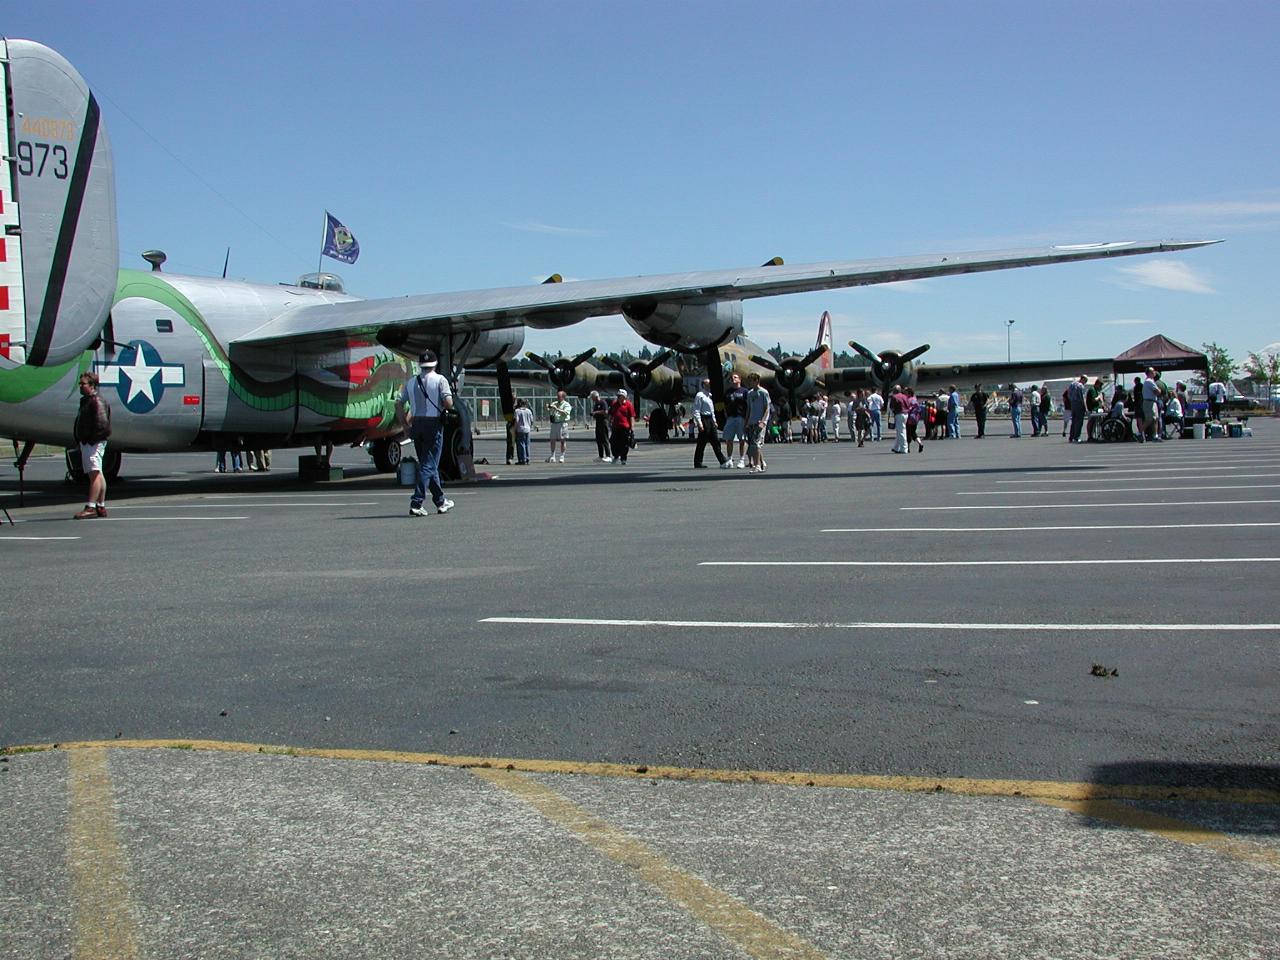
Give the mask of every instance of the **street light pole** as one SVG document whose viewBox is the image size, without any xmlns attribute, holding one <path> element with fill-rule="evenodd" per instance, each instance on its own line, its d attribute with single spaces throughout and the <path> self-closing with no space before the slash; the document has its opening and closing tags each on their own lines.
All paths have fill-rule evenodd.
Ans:
<svg viewBox="0 0 1280 960">
<path fill-rule="evenodd" d="M 1006 320 L 1007 334 L 1007 362 L 1011 362 L 1011 329 L 1016 320 L 1012 319 Z"/>
<path fill-rule="evenodd" d="M 1060 341 L 1060 361 L 1064 360 L 1064 351 L 1065 343 L 1068 341 L 1064 339 Z"/>
</svg>

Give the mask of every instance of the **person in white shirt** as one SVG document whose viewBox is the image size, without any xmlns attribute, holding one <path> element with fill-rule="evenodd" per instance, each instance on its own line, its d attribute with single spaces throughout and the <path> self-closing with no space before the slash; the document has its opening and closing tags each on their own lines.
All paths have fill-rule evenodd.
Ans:
<svg viewBox="0 0 1280 960">
<path fill-rule="evenodd" d="M 840 438 L 839 433 L 840 418 L 842 410 L 841 405 L 837 399 L 832 399 L 829 404 L 827 411 L 828 427 L 829 438 L 834 442 L 839 442 Z"/>
<path fill-rule="evenodd" d="M 563 463 L 565 460 L 567 432 L 572 411 L 572 407 L 566 397 L 565 391 L 561 390 L 557 392 L 557 399 L 548 404 L 548 414 L 550 422 L 550 450 L 546 462 L 550 463 L 555 462 Z M 559 441 L 559 453 L 557 459 L 556 450 L 556 445 Z"/>
<path fill-rule="evenodd" d="M 879 442 L 881 438 L 881 414 L 884 404 L 884 399 L 879 392 L 874 390 L 869 393 L 866 401 L 872 429 L 874 436 L 874 441 Z"/>
<path fill-rule="evenodd" d="M 731 464 L 726 458 L 722 450 L 717 428 L 709 378 L 704 378 L 693 405 L 693 421 L 697 426 L 697 439 L 694 456 L 693 468 L 705 468 L 703 460 L 706 447 L 709 443 L 722 469 L 731 469 Z"/>
<path fill-rule="evenodd" d="M 517 458 L 517 464 L 526 466 L 530 461 L 530 436 L 533 426 L 534 420 L 532 412 L 524 398 L 517 399 L 513 419 Z"/>
<path fill-rule="evenodd" d="M 410 516 L 425 516 L 429 513 L 423 506 L 426 494 L 430 492 L 438 514 L 444 514 L 454 507 L 454 502 L 445 496 L 439 477 L 439 461 L 443 445 L 443 413 L 453 407 L 453 396 L 447 379 L 436 372 L 438 361 L 434 351 L 426 350 L 419 357 L 420 374 L 407 380 L 400 394 L 397 406 L 404 409 L 404 421 L 413 442 L 418 463 L 418 472 L 409 510 Z"/>
<path fill-rule="evenodd" d="M 1216 381 L 1209 384 L 1208 389 L 1208 395 L 1209 417 L 1212 420 L 1217 420 L 1224 405 L 1227 398 L 1227 391 L 1225 386 L 1222 382 Z"/>
</svg>

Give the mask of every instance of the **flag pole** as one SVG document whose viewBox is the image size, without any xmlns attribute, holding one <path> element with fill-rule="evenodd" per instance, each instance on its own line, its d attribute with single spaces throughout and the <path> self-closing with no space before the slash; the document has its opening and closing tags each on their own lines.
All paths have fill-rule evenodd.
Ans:
<svg viewBox="0 0 1280 960">
<path fill-rule="evenodd" d="M 327 237 L 328 223 L 328 214 L 326 210 L 324 220 L 322 227 L 322 236 L 321 251 L 318 258 L 317 274 L 322 273 L 322 271 L 325 241 Z M 317 284 L 320 285 L 320 280 L 317 276 Z"/>
</svg>

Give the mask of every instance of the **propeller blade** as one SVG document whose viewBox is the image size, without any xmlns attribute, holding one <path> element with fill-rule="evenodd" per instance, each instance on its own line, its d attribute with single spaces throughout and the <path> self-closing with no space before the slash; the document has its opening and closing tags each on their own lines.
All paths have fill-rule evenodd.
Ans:
<svg viewBox="0 0 1280 960">
<path fill-rule="evenodd" d="M 905 364 L 926 352 L 930 349 L 930 344 L 923 344 L 904 354 L 900 358 L 901 362 Z"/>
<path fill-rule="evenodd" d="M 576 367 L 581 363 L 593 356 L 596 352 L 596 348 L 593 347 L 571 359 L 569 362 L 571 366 Z"/>
<path fill-rule="evenodd" d="M 770 370 L 775 373 L 780 373 L 782 369 L 777 362 L 770 357 L 758 355 L 751 355 L 749 359 L 756 364 Z"/>
<path fill-rule="evenodd" d="M 674 355 L 671 350 L 663 350 L 650 361 L 647 365 L 647 369 L 651 372 L 655 370 L 665 362 L 669 358 Z"/>
<path fill-rule="evenodd" d="M 848 345 L 865 358 L 874 366 L 878 365 L 881 363 L 879 356 L 873 353 L 861 344 L 851 340 Z"/>
<path fill-rule="evenodd" d="M 802 359 L 800 365 L 805 368 L 828 352 L 829 348 L 827 344 L 823 344 L 811 351 Z"/>
<path fill-rule="evenodd" d="M 531 351 L 527 351 L 525 355 L 528 359 L 534 362 L 550 373 L 554 369 L 554 364 L 543 356 Z"/>
<path fill-rule="evenodd" d="M 625 375 L 628 372 L 626 367 L 618 360 L 608 355 L 600 357 L 602 363 L 609 368 Z"/>
</svg>

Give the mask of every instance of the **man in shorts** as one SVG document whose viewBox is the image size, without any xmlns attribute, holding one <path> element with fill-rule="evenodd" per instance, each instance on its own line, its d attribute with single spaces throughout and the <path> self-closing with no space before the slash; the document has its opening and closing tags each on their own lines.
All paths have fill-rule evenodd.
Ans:
<svg viewBox="0 0 1280 960">
<path fill-rule="evenodd" d="M 567 398 L 565 391 L 559 390 L 555 401 L 551 402 L 548 406 L 548 414 L 550 422 L 550 444 L 549 455 L 546 460 L 547 463 L 564 463 L 569 422 L 572 412 L 572 407 Z M 559 442 L 559 453 L 557 458 L 556 447 Z"/>
<path fill-rule="evenodd" d="M 760 384 L 761 376 L 753 371 L 748 377 L 749 388 L 746 395 L 747 413 L 746 417 L 748 445 L 747 453 L 752 473 L 763 473 L 768 466 L 763 457 L 764 436 L 768 425 L 771 403 L 769 394 Z"/>
<path fill-rule="evenodd" d="M 110 407 L 98 392 L 99 378 L 93 372 L 84 372 L 79 379 L 81 397 L 80 404 L 74 427 L 74 436 L 79 445 L 82 464 L 89 481 L 89 491 L 85 507 L 74 515 L 75 520 L 109 516 L 105 506 L 106 483 L 103 471 L 103 459 L 111 429 L 111 418 Z"/>
<path fill-rule="evenodd" d="M 747 390 L 742 384 L 740 375 L 734 372 L 731 376 L 731 385 L 725 396 L 726 419 L 723 435 L 726 454 L 733 464 L 732 445 L 736 438 L 738 444 L 739 458 L 735 465 L 740 469 L 746 467 L 746 402 Z"/>
</svg>

